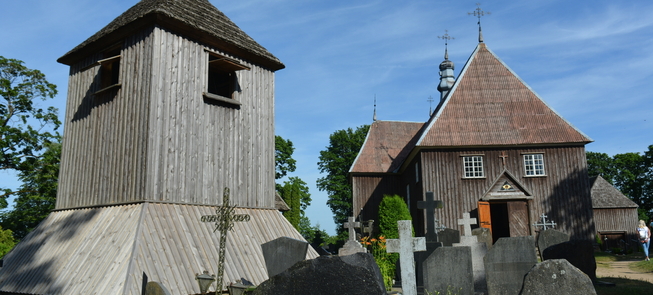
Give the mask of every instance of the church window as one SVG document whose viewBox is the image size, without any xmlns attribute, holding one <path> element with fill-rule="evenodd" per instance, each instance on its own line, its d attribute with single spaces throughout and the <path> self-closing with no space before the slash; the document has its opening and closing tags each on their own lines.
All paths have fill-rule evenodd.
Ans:
<svg viewBox="0 0 653 295">
<path fill-rule="evenodd" d="M 543 154 L 523 154 L 524 160 L 524 164 L 525 172 L 526 176 L 542 176 L 546 175 L 545 172 L 543 157 Z"/>
<path fill-rule="evenodd" d="M 483 167 L 483 156 L 477 155 L 471 156 L 463 156 L 464 174 L 464 178 L 485 178 Z"/>
<path fill-rule="evenodd" d="M 208 51 L 208 64 L 207 87 L 206 91 L 204 94 L 205 97 L 211 99 L 232 104 L 241 105 L 234 97 L 234 92 L 238 91 L 238 82 L 236 72 L 242 70 L 249 70 L 250 68 L 241 64 L 239 61 Z"/>
<path fill-rule="evenodd" d="M 415 172 L 416 182 L 417 184 L 420 180 L 419 167 L 419 163 L 415 163 Z"/>
</svg>

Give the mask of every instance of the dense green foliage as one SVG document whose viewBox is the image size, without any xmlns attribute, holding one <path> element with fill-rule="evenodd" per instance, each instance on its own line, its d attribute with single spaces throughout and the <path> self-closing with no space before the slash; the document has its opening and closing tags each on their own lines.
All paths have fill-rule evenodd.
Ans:
<svg viewBox="0 0 653 295">
<path fill-rule="evenodd" d="M 291 157 L 294 151 L 294 147 L 292 142 L 290 140 L 286 140 L 280 136 L 276 135 L 275 138 L 275 179 L 277 180 L 282 178 L 286 176 L 290 172 L 294 172 L 296 169 L 296 160 Z"/>
<path fill-rule="evenodd" d="M 300 228 L 300 218 L 305 216 L 305 210 L 310 204 L 311 198 L 307 184 L 298 177 L 290 177 L 288 181 L 285 181 L 278 192 L 283 199 L 290 208 L 290 210 L 282 213 L 294 227 L 299 230 Z"/>
<path fill-rule="evenodd" d="M 0 258 L 4 257 L 5 253 L 6 254 L 15 246 L 16 242 L 15 238 L 14 238 L 11 230 L 4 230 L 0 227 Z"/>
<path fill-rule="evenodd" d="M 13 193 L 17 196 L 13 210 L 0 213 L 0 225 L 4 228 L 12 230 L 15 238 L 20 240 L 39 224 L 55 207 L 57 190 L 57 185 L 61 152 L 61 144 L 58 142 L 48 143 L 46 151 L 38 158 L 31 158 L 22 164 L 30 168 L 23 170 L 18 175 L 19 179 L 23 182 L 19 189 Z"/>
<path fill-rule="evenodd" d="M 395 239 L 399 238 L 398 233 L 398 226 L 397 221 L 402 220 L 412 220 L 408 207 L 402 197 L 395 195 L 390 196 L 385 195 L 379 206 L 379 223 L 380 235 L 388 239 Z"/>
<path fill-rule="evenodd" d="M 587 152 L 588 173 L 590 177 L 599 175 L 612 184 L 623 193 L 639 205 L 640 212 L 647 214 L 649 218 L 653 217 L 650 212 L 653 208 L 653 146 L 652 144 L 644 154 L 636 153 L 631 153 L 617 154 L 611 157 L 605 153 Z"/>
<path fill-rule="evenodd" d="M 326 150 L 320 151 L 318 166 L 321 173 L 325 173 L 327 176 L 317 179 L 317 188 L 322 191 L 326 191 L 329 195 L 327 203 L 334 215 L 334 220 L 340 239 L 347 236 L 343 234 L 346 231 L 340 226 L 346 222 L 348 217 L 353 215 L 352 208 L 352 190 L 348 175 L 350 168 L 358 154 L 363 144 L 369 129 L 369 125 L 363 125 L 354 130 L 350 128 L 343 130 L 339 130 L 330 135 L 329 145 Z"/>
</svg>

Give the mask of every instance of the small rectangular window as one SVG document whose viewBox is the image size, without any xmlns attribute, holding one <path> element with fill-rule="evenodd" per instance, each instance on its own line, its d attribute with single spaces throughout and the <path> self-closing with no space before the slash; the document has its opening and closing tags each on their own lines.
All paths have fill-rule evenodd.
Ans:
<svg viewBox="0 0 653 295">
<path fill-rule="evenodd" d="M 410 185 L 406 185 L 406 200 L 407 206 L 409 209 L 409 211 L 411 206 L 410 193 Z"/>
<path fill-rule="evenodd" d="M 483 156 L 463 156 L 464 172 L 464 178 L 484 178 L 483 163 Z"/>
<path fill-rule="evenodd" d="M 103 54 L 103 58 L 96 63 L 100 65 L 99 78 L 99 89 L 96 94 L 121 86 L 120 79 L 120 72 L 121 56 L 120 54 L 121 48 L 118 46 L 105 51 Z"/>
<path fill-rule="evenodd" d="M 419 164 L 420 163 L 415 163 L 415 178 L 416 178 L 415 182 L 418 183 L 420 181 Z"/>
<path fill-rule="evenodd" d="M 208 52 L 208 68 L 207 87 L 205 96 L 212 99 L 235 104 L 241 104 L 234 99 L 234 92 L 238 90 L 238 82 L 236 72 L 242 70 L 249 70 L 250 68 L 241 64 L 241 63 L 234 59 L 223 56 L 212 52 Z"/>
<path fill-rule="evenodd" d="M 526 176 L 542 176 L 546 175 L 545 170 L 543 158 L 543 154 L 524 154 L 524 164 L 525 172 Z"/>
</svg>

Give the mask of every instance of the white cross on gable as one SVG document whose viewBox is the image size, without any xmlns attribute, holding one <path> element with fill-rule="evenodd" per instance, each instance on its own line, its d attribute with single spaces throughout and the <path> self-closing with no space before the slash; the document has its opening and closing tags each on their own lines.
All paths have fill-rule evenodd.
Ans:
<svg viewBox="0 0 653 295">
<path fill-rule="evenodd" d="M 471 227 L 472 224 L 477 224 L 477 219 L 475 218 L 470 218 L 470 214 L 468 213 L 463 213 L 463 217 L 462 219 L 458 219 L 458 225 L 463 225 L 464 227 L 464 236 L 472 236 L 472 232 Z"/>
</svg>

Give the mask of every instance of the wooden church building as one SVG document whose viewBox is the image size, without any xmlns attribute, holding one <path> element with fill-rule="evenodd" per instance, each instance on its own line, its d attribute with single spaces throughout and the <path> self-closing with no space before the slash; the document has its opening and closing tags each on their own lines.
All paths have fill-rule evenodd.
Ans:
<svg viewBox="0 0 653 295">
<path fill-rule="evenodd" d="M 435 218 L 447 228 L 460 229 L 457 222 L 466 212 L 479 221 L 479 226 L 491 229 L 493 238 L 534 235 L 537 229 L 532 225 L 538 222 L 542 213 L 557 224 L 557 228 L 570 234 L 573 239 L 590 239 L 594 233 L 590 184 L 586 168 L 585 145 L 592 140 L 559 115 L 502 61 L 483 41 L 480 34 L 479 42 L 456 79 L 453 74 L 454 66 L 445 52 L 445 61 L 440 64 L 440 81 L 441 101 L 427 122 L 374 121 L 358 156 L 350 170 L 353 189 L 353 208 L 355 216 L 361 215 L 362 220 L 377 219 L 377 208 L 384 195 L 396 194 L 404 197 L 409 207 L 417 235 L 425 235 L 425 211 L 418 208 L 417 202 L 425 199 L 426 192 L 434 192 L 435 200 L 443 200 L 443 208 L 436 209 Z"/>
<path fill-rule="evenodd" d="M 213 223 L 201 222 L 201 216 L 215 214 L 216 206 L 223 205 L 223 188 L 229 188 L 236 213 L 250 215 L 250 222 L 236 222 L 226 242 L 224 286 L 243 278 L 258 284 L 269 278 L 260 245 L 282 236 L 304 240 L 275 207 L 274 162 L 274 72 L 284 68 L 283 63 L 251 38 L 207 0 L 142 0 L 57 61 L 70 66 L 70 73 L 60 174 L 56 209 L 5 257 L 0 272 L 0 294 L 141 294 L 143 279 L 160 282 L 173 294 L 196 294 L 200 291 L 195 276 L 202 271 L 217 274 L 220 236 Z M 317 257 L 317 253 L 310 249 L 307 258 Z"/>
</svg>

